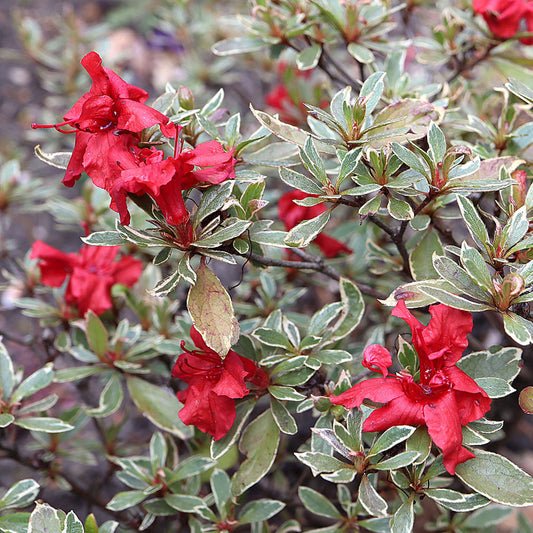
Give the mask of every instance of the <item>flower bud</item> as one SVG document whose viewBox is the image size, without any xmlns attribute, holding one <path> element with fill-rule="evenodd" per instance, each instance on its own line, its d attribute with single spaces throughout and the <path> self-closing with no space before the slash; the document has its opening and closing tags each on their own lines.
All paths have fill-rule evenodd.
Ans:
<svg viewBox="0 0 533 533">
<path fill-rule="evenodd" d="M 191 91 L 188 87 L 184 86 L 180 86 L 177 93 L 178 97 L 178 101 L 180 105 L 180 107 L 186 110 L 192 110 L 194 107 L 194 97 Z"/>
</svg>

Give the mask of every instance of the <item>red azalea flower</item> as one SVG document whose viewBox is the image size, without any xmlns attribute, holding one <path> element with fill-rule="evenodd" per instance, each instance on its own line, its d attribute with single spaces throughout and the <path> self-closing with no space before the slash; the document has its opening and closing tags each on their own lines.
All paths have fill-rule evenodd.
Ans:
<svg viewBox="0 0 533 533">
<path fill-rule="evenodd" d="M 360 406 L 366 398 L 385 405 L 373 411 L 363 424 L 363 430 L 368 432 L 383 431 L 391 427 L 401 425 L 425 425 L 433 441 L 443 451 L 444 465 L 450 474 L 454 474 L 456 465 L 476 456 L 462 446 L 462 426 L 480 418 L 489 410 L 491 401 L 486 392 L 477 385 L 475 381 L 458 368 L 456 364 L 468 344 L 467 335 L 472 329 L 472 318 L 470 314 L 441 304 L 430 306 L 431 319 L 427 327 L 420 323 L 407 309 L 404 301 L 400 299 L 392 314 L 405 320 L 410 326 L 412 333 L 412 342 L 420 360 L 420 380 L 416 383 L 411 375 L 403 371 L 391 376 L 384 370 L 384 377 L 362 381 L 338 396 L 330 398 L 331 402 L 350 408 Z M 382 347 L 373 345 L 366 348 L 364 354 L 364 365 L 369 369 L 376 365 L 381 371 L 392 364 L 390 353 Z"/>
<path fill-rule="evenodd" d="M 142 149 L 133 145 L 126 151 L 119 144 L 109 150 L 111 160 L 115 161 L 118 168 L 118 176 L 113 179 L 111 187 L 107 189 L 112 197 L 111 207 L 119 212 L 123 226 L 128 224 L 130 219 L 126 203 L 127 193 L 139 194 L 149 194 L 160 208 L 169 225 L 180 226 L 188 222 L 189 215 L 183 200 L 182 191 L 202 183 L 218 184 L 227 179 L 235 177 L 234 169 L 236 161 L 233 157 L 233 150 L 226 152 L 220 143 L 214 140 L 199 145 L 192 150 L 182 151 L 166 159 L 163 152 L 152 147 Z"/>
<path fill-rule="evenodd" d="M 139 142 L 139 134 L 143 129 L 159 124 L 164 135 L 168 137 L 175 137 L 177 127 L 163 114 L 144 104 L 148 97 L 148 92 L 127 83 L 111 70 L 102 66 L 102 60 L 96 52 L 90 52 L 80 61 L 93 81 L 91 88 L 64 116 L 65 122 L 51 126 L 32 125 L 32 127 L 54 127 L 60 131 L 61 126 L 69 125 L 76 129 L 76 140 L 74 150 L 63 181 L 70 188 L 85 170 L 96 185 L 109 191 L 112 187 L 112 182 L 118 171 L 114 161 L 109 159 L 108 155 L 111 148 L 118 144 L 124 149 Z"/>
<path fill-rule="evenodd" d="M 187 425 L 195 425 L 200 431 L 211 434 L 214 440 L 218 440 L 225 436 L 234 423 L 236 415 L 235 404 L 235 399 L 245 397 L 249 392 L 245 384 L 245 380 L 250 382 L 263 389 L 268 386 L 268 378 L 265 372 L 252 361 L 239 355 L 233 351 L 229 351 L 224 360 L 214 351 L 206 345 L 202 337 L 195 328 L 191 327 L 191 338 L 198 350 L 190 351 L 186 350 L 182 341 L 182 347 L 185 351 L 179 357 L 173 369 L 173 376 L 179 378 L 189 384 L 186 390 L 177 393 L 178 400 L 185 404 L 179 413 L 180 419 Z"/>
<path fill-rule="evenodd" d="M 285 194 L 279 199 L 278 206 L 278 214 L 279 218 L 285 225 L 287 231 L 288 231 L 304 220 L 309 220 L 318 216 L 326 211 L 326 206 L 322 203 L 308 207 L 295 204 L 292 200 L 301 200 L 310 197 L 317 197 L 317 195 L 308 194 L 296 189 Z M 341 242 L 327 235 L 320 233 L 313 241 L 321 250 L 327 258 L 332 258 L 337 256 L 342 253 L 350 253 L 353 251 Z"/>
<path fill-rule="evenodd" d="M 473 0 L 473 10 L 477 13 L 482 15 L 493 34 L 502 39 L 507 39 L 513 37 L 519 30 L 521 20 L 525 18 L 528 31 L 533 31 L 533 5 L 529 2 L 522 0 Z M 523 38 L 519 40 L 524 44 L 533 44 L 533 38 Z"/>
<path fill-rule="evenodd" d="M 99 315 L 112 307 L 111 294 L 111 289 L 114 284 L 120 283 L 129 287 L 135 284 L 142 272 L 142 263 L 130 256 L 124 256 L 117 261 L 115 260 L 120 247 L 105 247 L 84 245 L 78 253 L 65 253 L 38 240 L 33 245 L 30 258 L 39 260 L 38 264 L 41 274 L 41 281 L 45 286 L 59 287 L 68 279 L 65 295 L 65 300 L 67 304 L 77 307 L 80 316 L 84 316 L 89 309 Z"/>
</svg>

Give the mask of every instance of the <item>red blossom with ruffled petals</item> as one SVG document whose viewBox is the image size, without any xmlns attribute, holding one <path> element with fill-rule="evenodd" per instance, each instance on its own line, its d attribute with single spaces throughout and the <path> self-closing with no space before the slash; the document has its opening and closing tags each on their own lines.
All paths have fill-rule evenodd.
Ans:
<svg viewBox="0 0 533 533">
<path fill-rule="evenodd" d="M 235 404 L 235 399 L 242 398 L 249 393 L 245 381 L 253 383 L 257 388 L 264 389 L 269 385 L 268 375 L 252 361 L 230 350 L 224 359 L 208 346 L 195 328 L 191 327 L 191 338 L 198 349 L 193 351 L 186 350 L 182 341 L 182 347 L 185 351 L 179 357 L 173 369 L 173 377 L 179 378 L 189 384 L 186 389 L 177 393 L 178 400 L 185 404 L 178 414 L 184 424 L 195 426 L 201 431 L 212 435 L 214 440 L 218 440 L 225 436 L 234 423 L 236 415 Z"/>
<path fill-rule="evenodd" d="M 158 124 L 164 136 L 173 138 L 176 134 L 178 128 L 162 113 L 144 104 L 148 97 L 148 92 L 127 83 L 111 70 L 102 66 L 102 60 L 96 52 L 90 52 L 80 61 L 92 80 L 92 86 L 64 116 L 65 123 L 49 126 L 32 125 L 32 127 L 53 127 L 64 132 L 60 127 L 68 125 L 76 129 L 75 146 L 63 182 L 66 186 L 72 187 L 84 170 L 97 186 L 105 189 L 111 194 L 114 180 L 119 176 L 120 170 L 110 152 L 118 145 L 121 150 L 126 150 L 139 143 L 141 131 Z"/>
<path fill-rule="evenodd" d="M 68 278 L 65 294 L 65 302 L 69 305 L 76 307 L 80 316 L 84 316 L 89 309 L 99 315 L 112 307 L 111 292 L 113 285 L 119 283 L 130 287 L 134 285 L 142 273 L 142 262 L 130 256 L 124 256 L 116 260 L 120 246 L 106 247 L 84 245 L 78 253 L 65 253 L 38 240 L 33 245 L 30 258 L 37 259 L 43 285 L 54 287 L 60 287 Z"/>
<path fill-rule="evenodd" d="M 301 200 L 311 197 L 317 198 L 317 195 L 308 194 L 302 191 L 296 189 L 282 195 L 278 202 L 278 214 L 279 218 L 285 225 L 287 231 L 288 231 L 304 220 L 310 220 L 320 215 L 326 211 L 326 206 L 322 203 L 312 206 L 301 206 L 294 203 L 294 200 Z M 343 243 L 321 232 L 313 241 L 327 258 L 333 258 L 343 253 L 352 253 L 352 250 Z"/>
<path fill-rule="evenodd" d="M 528 31 L 533 31 L 533 5 L 530 1 L 522 0 L 473 0 L 473 10 L 477 13 L 482 15 L 492 33 L 501 39 L 508 39 L 513 37 L 520 29 L 520 24 L 524 19 Z M 529 45 L 533 44 L 533 38 L 529 37 L 524 37 L 519 40 L 524 44 Z"/>
<path fill-rule="evenodd" d="M 457 465 L 475 456 L 462 445 L 462 426 L 480 418 L 489 410 L 491 401 L 485 391 L 478 386 L 476 382 L 455 365 L 468 345 L 467 336 L 472 330 L 472 318 L 470 313 L 454 309 L 442 304 L 430 306 L 430 312 L 432 317 L 427 327 L 420 323 L 407 309 L 404 300 L 398 302 L 392 314 L 405 320 L 411 328 L 413 345 L 418 354 L 420 365 L 420 380 L 415 382 L 413 376 L 403 371 L 393 376 L 385 370 L 393 363 L 389 352 L 383 347 L 372 345 L 365 349 L 363 365 L 371 370 L 382 372 L 384 377 L 362 381 L 341 395 L 330 398 L 331 402 L 350 408 L 359 407 L 365 399 L 385 405 L 373 411 L 363 423 L 363 431 L 372 432 L 383 431 L 397 425 L 425 425 L 433 441 L 442 451 L 445 467 L 450 474 L 454 474 Z"/>
</svg>

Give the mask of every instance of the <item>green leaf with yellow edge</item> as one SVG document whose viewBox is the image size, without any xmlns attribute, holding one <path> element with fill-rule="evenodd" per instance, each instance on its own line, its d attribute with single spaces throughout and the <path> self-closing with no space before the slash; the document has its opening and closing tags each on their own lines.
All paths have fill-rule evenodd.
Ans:
<svg viewBox="0 0 533 533">
<path fill-rule="evenodd" d="M 330 341 L 342 339 L 354 330 L 360 322 L 364 312 L 364 302 L 360 290 L 353 282 L 346 278 L 341 278 L 339 284 L 340 295 L 343 306 L 339 319 L 333 328 L 333 333 Z"/>
<path fill-rule="evenodd" d="M 431 229 L 428 229 L 410 254 L 409 259 L 409 263 L 411 271 L 415 280 L 420 281 L 426 279 L 436 279 L 439 277 L 433 265 L 432 258 L 433 252 L 440 256 L 444 255 L 444 251 L 437 233 Z"/>
<path fill-rule="evenodd" d="M 34 147 L 34 152 L 37 157 L 38 158 L 49 165 L 57 168 L 66 169 L 71 158 L 72 154 L 71 152 L 61 152 L 49 153 L 43 152 L 39 145 Z"/>
<path fill-rule="evenodd" d="M 233 477 L 231 485 L 232 495 L 238 496 L 245 492 L 248 488 L 254 485 L 267 474 L 275 460 L 280 438 L 280 432 L 273 418 L 270 410 L 267 410 L 247 426 L 242 435 L 239 445 L 239 450 L 247 457 Z"/>
<path fill-rule="evenodd" d="M 86 328 L 87 335 L 87 339 L 92 350 L 100 359 L 108 352 L 108 333 L 106 328 L 98 316 L 91 310 L 89 310 L 86 316 L 87 330 Z"/>
<path fill-rule="evenodd" d="M 139 411 L 158 427 L 182 439 L 186 439 L 192 436 L 193 432 L 192 428 L 187 426 L 179 419 L 178 414 L 180 410 L 183 406 L 172 392 L 164 388 L 152 384 L 142 379 L 127 374 L 127 383 L 130 394 Z"/>
<path fill-rule="evenodd" d="M 376 148 L 386 145 L 394 141 L 400 143 L 411 141 L 424 137 L 427 133 L 431 122 L 439 123 L 444 115 L 444 109 L 422 100 L 412 99 L 405 99 L 386 107 L 377 114 L 372 127 L 367 129 L 357 144 L 367 143 Z"/>
<path fill-rule="evenodd" d="M 475 449 L 476 457 L 458 465 L 456 469 L 456 474 L 464 483 L 475 491 L 492 500 L 499 503 L 516 507 L 521 507 L 533 505 L 533 478 L 506 458 L 494 453 Z"/>
<path fill-rule="evenodd" d="M 279 138 L 286 141 L 299 146 L 304 146 L 306 141 L 310 135 L 309 133 L 295 126 L 284 123 L 265 112 L 256 110 L 251 105 L 250 107 L 251 111 L 259 122 L 269 131 Z M 325 143 L 319 141 L 315 139 L 315 144 L 320 151 L 333 154 L 335 151 L 334 147 Z"/>
<path fill-rule="evenodd" d="M 200 334 L 207 345 L 224 359 L 233 344 L 238 341 L 240 332 L 238 323 L 235 316 L 230 296 L 212 271 L 202 261 L 196 273 L 197 278 L 195 285 L 190 288 L 187 299 L 187 307 L 192 319 L 194 327 Z"/>
</svg>

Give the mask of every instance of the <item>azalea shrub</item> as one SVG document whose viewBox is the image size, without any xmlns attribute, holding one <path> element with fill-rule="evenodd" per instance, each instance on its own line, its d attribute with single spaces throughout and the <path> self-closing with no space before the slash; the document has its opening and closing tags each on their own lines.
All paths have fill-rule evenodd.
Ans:
<svg viewBox="0 0 533 533">
<path fill-rule="evenodd" d="M 31 125 L 37 159 L 53 168 L 50 179 L 24 178 L 18 160 L 4 161 L 0 173 L 0 244 L 3 257 L 3 306 L 15 326 L 0 333 L 0 464 L 17 464 L 17 475 L 6 474 L 0 499 L 0 533 L 111 533 L 115 531 L 265 532 L 461 532 L 494 531 L 533 532 L 525 507 L 533 506 L 533 480 L 524 461 L 507 446 L 515 425 L 533 411 L 531 368 L 533 277 L 533 194 L 529 179 L 533 153 L 533 47 L 533 3 L 526 1 L 469 0 L 453 2 L 366 0 L 254 0 L 249 6 L 229 3 L 240 24 L 222 25 L 205 50 L 187 49 L 191 42 L 205 43 L 207 26 L 216 27 L 218 3 L 157 2 L 148 39 L 169 54 L 180 54 L 190 87 L 169 79 L 156 97 L 133 83 L 131 76 L 106 65 L 104 48 L 80 52 L 76 99 L 52 117 L 49 109 Z M 17 247 L 7 238 L 21 216 L 40 210 L 49 214 L 56 226 L 47 236 L 33 224 L 28 248 Z M 250 103 L 239 90 L 255 80 L 262 86 Z M 238 81 L 212 90 L 216 77 Z M 211 76 L 194 70 L 202 60 Z M 39 57 L 31 38 L 27 49 Z"/>
</svg>

